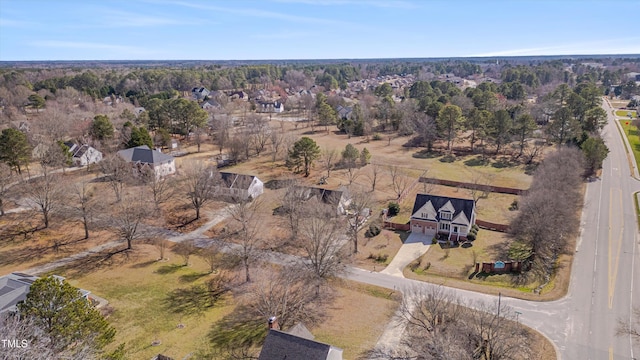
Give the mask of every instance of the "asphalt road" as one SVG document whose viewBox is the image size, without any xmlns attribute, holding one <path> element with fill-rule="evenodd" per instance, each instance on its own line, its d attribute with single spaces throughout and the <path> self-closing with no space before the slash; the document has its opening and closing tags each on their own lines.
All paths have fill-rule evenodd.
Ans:
<svg viewBox="0 0 640 360">
<path fill-rule="evenodd" d="M 615 336 L 618 319 L 630 319 L 632 306 L 640 307 L 640 299 L 633 296 L 633 289 L 640 289 L 640 261 L 636 261 L 639 249 L 636 245 L 638 230 L 633 201 L 633 193 L 640 190 L 640 182 L 632 177 L 624 146 L 608 104 L 604 103 L 604 107 L 609 114 L 609 120 L 603 131 L 603 137 L 611 151 L 603 166 L 602 177 L 587 184 L 585 203 L 581 220 L 581 235 L 577 245 L 568 295 L 561 300 L 549 302 L 533 302 L 503 297 L 502 302 L 520 313 L 520 321 L 544 334 L 554 343 L 561 359 L 571 360 L 578 359 L 604 360 L 609 359 L 640 359 L 640 347 L 627 336 Z M 352 268 L 348 277 L 354 280 L 393 289 L 402 289 L 409 286 L 433 286 L 416 281 Z M 470 303 L 479 300 L 496 302 L 496 297 L 462 290 L 450 289 Z"/>
</svg>

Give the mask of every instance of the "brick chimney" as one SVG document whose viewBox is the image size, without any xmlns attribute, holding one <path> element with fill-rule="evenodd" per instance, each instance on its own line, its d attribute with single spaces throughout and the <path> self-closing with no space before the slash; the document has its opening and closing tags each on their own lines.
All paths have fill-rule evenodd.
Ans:
<svg viewBox="0 0 640 360">
<path fill-rule="evenodd" d="M 273 316 L 268 319 L 268 327 L 269 329 L 278 330 L 280 329 L 276 316 Z"/>
</svg>

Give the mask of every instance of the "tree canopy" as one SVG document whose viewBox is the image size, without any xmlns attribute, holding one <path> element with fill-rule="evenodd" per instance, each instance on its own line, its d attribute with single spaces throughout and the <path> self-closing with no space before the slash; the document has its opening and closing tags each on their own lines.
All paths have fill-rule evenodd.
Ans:
<svg viewBox="0 0 640 360">
<path fill-rule="evenodd" d="M 302 137 L 301 139 L 295 142 L 291 150 L 289 150 L 289 158 L 287 161 L 287 167 L 296 171 L 303 170 L 305 177 L 308 177 L 310 173 L 310 169 L 314 162 L 321 154 L 320 148 L 314 140 L 308 137 Z"/>
<path fill-rule="evenodd" d="M 95 116 L 90 128 L 90 134 L 94 139 L 99 140 L 104 140 L 113 137 L 114 133 L 114 128 L 112 123 L 109 118 L 105 115 L 99 115 Z"/>
<path fill-rule="evenodd" d="M 41 327 L 50 339 L 53 347 L 59 352 L 90 347 L 98 352 L 115 339 L 115 329 L 111 327 L 101 314 L 84 298 L 79 290 L 60 278 L 51 276 L 36 280 L 31 286 L 24 302 L 18 304 L 20 314 L 33 320 L 36 326 Z"/>
<path fill-rule="evenodd" d="M 13 128 L 8 128 L 3 130 L 0 136 L 0 160 L 19 173 L 22 171 L 22 167 L 27 165 L 31 157 L 31 149 L 25 134 L 18 130 Z"/>
</svg>

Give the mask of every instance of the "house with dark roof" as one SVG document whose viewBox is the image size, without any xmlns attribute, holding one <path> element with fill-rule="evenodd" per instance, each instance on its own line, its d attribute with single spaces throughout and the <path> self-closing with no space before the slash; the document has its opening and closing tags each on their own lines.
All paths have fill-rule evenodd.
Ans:
<svg viewBox="0 0 640 360">
<path fill-rule="evenodd" d="M 7 275 L 0 277 L 0 314 L 6 312 L 18 312 L 17 304 L 25 300 L 32 284 L 39 279 L 38 277 L 22 273 L 12 273 Z M 82 297 L 88 299 L 90 292 L 79 288 Z M 64 278 L 59 276 L 54 276 L 63 282 Z"/>
<path fill-rule="evenodd" d="M 240 174 L 228 172 L 220 172 L 221 180 L 221 185 L 219 186 L 218 193 L 223 196 L 238 197 L 245 199 L 255 199 L 263 193 L 264 189 L 264 184 L 257 176 Z"/>
<path fill-rule="evenodd" d="M 342 105 L 338 105 L 336 108 L 337 113 L 340 119 L 347 120 L 351 119 L 352 114 L 353 110 L 352 107 L 343 107 Z"/>
<path fill-rule="evenodd" d="M 86 166 L 90 164 L 97 163 L 101 161 L 103 157 L 102 153 L 96 149 L 86 144 L 81 145 L 70 142 L 63 143 L 69 148 L 69 152 L 71 153 L 74 166 Z"/>
<path fill-rule="evenodd" d="M 417 194 L 410 221 L 411 229 L 412 233 L 419 233 L 433 236 L 437 234 L 443 234 L 447 236 L 449 240 L 460 241 L 465 241 L 468 233 L 474 224 L 476 219 L 475 204 L 474 200 L 424 194 Z"/>
<path fill-rule="evenodd" d="M 209 95 L 210 91 L 207 89 L 203 87 L 194 87 L 192 90 L 192 96 L 194 100 L 199 100 L 197 101 L 203 100 Z"/>
<path fill-rule="evenodd" d="M 278 330 L 270 329 L 266 338 L 258 359 L 261 360 L 291 360 L 295 359 L 314 360 L 342 360 L 342 356 L 343 350 L 339 348 L 326 344 Z"/>
<path fill-rule="evenodd" d="M 286 196 L 293 196 L 297 199 L 301 199 L 304 201 L 316 201 L 336 208 L 337 215 L 344 215 L 347 213 L 347 209 L 351 202 L 351 198 L 348 189 L 343 186 L 336 190 L 331 190 L 315 187 L 297 186 L 288 190 L 291 192 Z"/>
<path fill-rule="evenodd" d="M 141 171 L 145 168 L 149 168 L 153 170 L 157 177 L 162 177 L 176 173 L 175 161 L 174 157 L 163 153 L 159 151 L 150 149 L 147 145 L 140 146 L 118 151 L 117 154 L 127 162 L 131 164 L 135 172 L 139 173 Z"/>
<path fill-rule="evenodd" d="M 281 102 L 277 101 L 258 101 L 256 105 L 256 108 L 258 112 L 274 113 L 280 113 L 284 111 L 284 106 Z"/>
</svg>

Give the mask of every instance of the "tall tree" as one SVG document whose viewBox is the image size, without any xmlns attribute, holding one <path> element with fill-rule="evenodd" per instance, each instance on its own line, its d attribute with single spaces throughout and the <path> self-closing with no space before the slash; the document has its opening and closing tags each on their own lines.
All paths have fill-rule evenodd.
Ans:
<svg viewBox="0 0 640 360">
<path fill-rule="evenodd" d="M 147 234 L 141 229 L 143 221 L 152 215 L 148 210 L 148 205 L 144 196 L 140 193 L 139 196 L 129 196 L 125 198 L 115 206 L 116 210 L 112 217 L 106 220 L 108 228 L 112 229 L 121 239 L 126 241 L 127 245 L 126 250 L 131 250 L 134 241 L 142 238 Z"/>
<path fill-rule="evenodd" d="M 352 189 L 349 190 L 350 201 L 347 209 L 347 218 L 348 230 L 353 246 L 353 252 L 354 254 L 358 253 L 358 247 L 359 237 L 358 233 L 360 228 L 364 225 L 369 207 L 371 204 L 371 195 L 359 189 Z"/>
<path fill-rule="evenodd" d="M 51 341 L 51 345 L 56 352 L 76 349 L 80 351 L 85 347 L 89 347 L 98 352 L 115 339 L 115 329 L 111 327 L 98 310 L 93 307 L 82 295 L 80 291 L 62 279 L 51 276 L 36 280 L 31 286 L 24 302 L 17 304 L 21 316 L 31 319 L 42 328 Z"/>
<path fill-rule="evenodd" d="M 564 107 L 557 110 L 554 115 L 553 120 L 547 127 L 546 131 L 550 138 L 559 145 L 563 144 L 577 137 L 580 131 L 580 125 L 576 119 L 571 114 L 571 112 L 568 108 Z"/>
<path fill-rule="evenodd" d="M 104 140 L 112 138 L 114 134 L 114 128 L 112 123 L 107 115 L 96 115 L 93 120 L 89 132 L 90 136 L 99 141 L 104 141 Z"/>
<path fill-rule="evenodd" d="M 13 173 L 9 167 L 9 166 L 3 163 L 0 163 L 0 216 L 3 216 L 5 214 L 4 209 L 5 204 L 6 206 L 6 201 L 10 193 L 9 190 L 15 180 Z"/>
<path fill-rule="evenodd" d="M 330 177 L 330 173 L 332 169 L 335 164 L 337 157 L 338 152 L 334 149 L 324 149 L 322 152 L 322 156 L 321 160 L 324 167 L 327 172 L 327 178 Z"/>
<path fill-rule="evenodd" d="M 602 139 L 598 137 L 590 137 L 582 143 L 581 147 L 584 154 L 587 166 L 586 167 L 588 176 L 594 175 L 596 171 L 602 168 L 602 164 L 604 160 L 607 156 L 609 152 L 608 148 Z"/>
<path fill-rule="evenodd" d="M 0 160 L 16 171 L 21 175 L 23 167 L 28 165 L 31 157 L 31 150 L 25 134 L 18 130 L 13 128 L 9 128 L 2 130 L 0 137 Z"/>
<path fill-rule="evenodd" d="M 491 138 L 496 146 L 496 154 L 498 154 L 503 145 L 507 144 L 511 138 L 511 130 L 513 126 L 513 121 L 509 113 L 505 110 L 497 110 L 492 118 L 488 128 L 488 134 Z"/>
<path fill-rule="evenodd" d="M 531 115 L 527 114 L 523 114 L 518 116 L 515 120 L 513 125 L 512 132 L 516 137 L 519 144 L 519 156 L 523 155 L 526 140 L 532 133 L 537 127 L 535 121 Z"/>
<path fill-rule="evenodd" d="M 42 176 L 25 183 L 25 191 L 29 200 L 35 210 L 39 211 L 43 217 L 44 227 L 47 228 L 50 224 L 51 217 L 60 210 L 65 202 L 65 197 L 66 193 L 64 187 L 64 183 L 61 178 L 60 174 L 53 173 L 44 166 Z"/>
<path fill-rule="evenodd" d="M 207 112 L 201 108 L 196 102 L 181 98 L 167 100 L 163 105 L 166 110 L 165 110 L 171 120 L 173 127 L 172 131 L 183 135 L 187 135 L 197 127 L 201 127 L 205 126 L 208 118 Z"/>
<path fill-rule="evenodd" d="M 447 139 L 447 149 L 451 152 L 452 144 L 463 121 L 462 112 L 458 106 L 449 104 L 444 106 L 438 113 L 437 122 L 439 130 L 443 137 Z"/>
<path fill-rule="evenodd" d="M 310 173 L 310 169 L 312 166 L 314 161 L 319 158 L 321 151 L 319 147 L 314 140 L 308 137 L 303 137 L 294 143 L 293 148 L 289 150 L 289 158 L 287 162 L 287 167 L 296 171 L 303 170 L 305 177 L 308 177 Z"/>
<path fill-rule="evenodd" d="M 183 184 L 187 192 L 186 194 L 196 212 L 196 220 L 200 218 L 200 212 L 202 207 L 207 203 L 213 200 L 218 188 L 220 184 L 220 176 L 215 168 L 206 166 L 201 162 L 195 162 L 188 165 L 184 172 L 183 179 Z"/>
<path fill-rule="evenodd" d="M 260 212 L 261 202 L 258 200 L 250 201 L 250 199 L 246 199 L 239 197 L 235 199 L 236 203 L 231 207 L 227 208 L 230 215 L 237 229 L 234 236 L 240 245 L 234 249 L 234 252 L 240 259 L 245 272 L 245 282 L 251 282 L 250 269 L 258 259 L 263 241 L 261 223 Z"/>
<path fill-rule="evenodd" d="M 477 109 L 472 109 L 470 114 L 465 120 L 465 128 L 471 132 L 469 139 L 471 146 L 471 150 L 473 153 L 475 143 L 480 139 L 482 139 L 487 130 L 493 115 L 490 111 Z"/>
<path fill-rule="evenodd" d="M 316 282 L 316 294 L 318 296 L 321 284 L 329 278 L 337 275 L 345 269 L 345 255 L 342 250 L 343 246 L 339 223 L 335 217 L 335 210 L 330 206 L 319 206 L 313 208 L 303 219 L 301 225 L 301 231 L 302 238 L 299 243 L 308 261 L 305 264 L 313 276 Z"/>
</svg>

